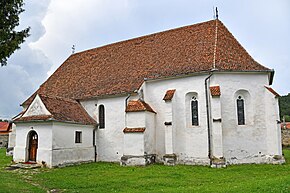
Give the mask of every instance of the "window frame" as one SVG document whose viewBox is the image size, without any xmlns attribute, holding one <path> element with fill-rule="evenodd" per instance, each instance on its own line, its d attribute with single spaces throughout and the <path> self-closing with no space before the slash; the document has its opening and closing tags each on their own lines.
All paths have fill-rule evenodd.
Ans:
<svg viewBox="0 0 290 193">
<path fill-rule="evenodd" d="M 82 131 L 75 131 L 75 143 L 77 144 L 82 143 Z"/>
<path fill-rule="evenodd" d="M 102 104 L 100 105 L 99 106 L 98 111 L 99 125 L 99 129 L 104 129 L 105 127 L 105 108 L 103 104 Z"/>
<path fill-rule="evenodd" d="M 193 96 L 190 101 L 191 118 L 191 125 L 194 126 L 199 126 L 199 118 L 198 105 L 198 101 L 196 97 L 197 96 Z"/>
<path fill-rule="evenodd" d="M 237 119 L 238 125 L 244 125 L 246 124 L 245 115 L 245 101 L 244 97 L 243 97 L 240 95 L 239 94 L 236 100 L 237 112 Z"/>
</svg>

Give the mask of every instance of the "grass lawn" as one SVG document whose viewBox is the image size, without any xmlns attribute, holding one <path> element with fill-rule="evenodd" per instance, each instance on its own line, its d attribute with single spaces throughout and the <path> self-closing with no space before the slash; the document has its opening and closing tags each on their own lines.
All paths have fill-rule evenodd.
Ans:
<svg viewBox="0 0 290 193">
<path fill-rule="evenodd" d="M 236 165 L 221 169 L 217 169 L 201 166 L 188 166 L 180 165 L 171 167 L 157 164 L 144 167 L 122 167 L 115 163 L 92 163 L 62 168 L 48 169 L 43 168 L 30 170 L 19 169 L 10 171 L 4 169 L 11 161 L 11 157 L 5 157 L 5 149 L 0 149 L 0 192 L 45 192 L 49 191 L 54 192 L 147 192 L 290 192 L 290 149 L 284 149 L 284 154 L 288 163 L 281 165 Z"/>
</svg>

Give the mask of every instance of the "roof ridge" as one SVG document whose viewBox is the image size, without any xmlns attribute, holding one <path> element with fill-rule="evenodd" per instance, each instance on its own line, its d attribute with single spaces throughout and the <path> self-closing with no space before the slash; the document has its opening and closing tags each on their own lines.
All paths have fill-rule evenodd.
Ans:
<svg viewBox="0 0 290 193">
<path fill-rule="evenodd" d="M 264 68 L 269 69 L 267 70 L 272 70 L 262 65 L 253 58 L 249 53 L 242 45 L 238 40 L 232 33 L 232 32 L 228 30 L 228 29 L 223 23 L 223 22 L 217 19 L 224 29 L 226 29 L 226 30 L 232 37 L 237 42 L 237 46 L 244 51 L 247 55 L 249 57 L 257 64 L 263 67 Z"/>
<path fill-rule="evenodd" d="M 218 19 L 215 19 L 215 34 L 214 38 L 215 38 L 214 42 L 214 46 L 213 61 L 213 69 L 217 68 L 216 67 L 216 52 L 218 37 Z"/>
</svg>

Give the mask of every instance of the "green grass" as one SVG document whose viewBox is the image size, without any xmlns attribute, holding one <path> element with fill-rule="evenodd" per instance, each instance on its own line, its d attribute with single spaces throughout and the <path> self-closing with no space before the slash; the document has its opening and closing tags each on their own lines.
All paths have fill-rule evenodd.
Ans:
<svg viewBox="0 0 290 193">
<path fill-rule="evenodd" d="M 62 168 L 48 169 L 20 170 L 8 171 L 3 169 L 11 162 L 11 157 L 5 157 L 5 151 L 0 149 L 0 192 L 45 192 L 49 190 L 55 190 L 59 192 L 290 192 L 290 164 L 276 165 L 253 165 L 236 165 L 221 169 L 216 169 L 200 166 L 186 166 L 180 165 L 171 167 L 158 164 L 152 165 L 145 167 L 122 167 L 114 163 L 94 163 Z M 290 162 L 290 149 L 284 149 L 285 158 Z"/>
</svg>

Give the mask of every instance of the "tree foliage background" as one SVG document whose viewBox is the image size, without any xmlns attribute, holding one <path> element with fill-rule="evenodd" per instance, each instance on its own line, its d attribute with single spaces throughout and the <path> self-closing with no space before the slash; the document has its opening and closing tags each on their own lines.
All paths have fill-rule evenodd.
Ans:
<svg viewBox="0 0 290 193">
<path fill-rule="evenodd" d="M 288 95 L 282 96 L 279 98 L 279 105 L 280 111 L 281 121 L 284 115 L 285 118 L 285 121 L 290 122 L 290 92 Z"/>
<path fill-rule="evenodd" d="M 27 28 L 20 31 L 16 31 L 15 29 L 19 24 L 19 14 L 23 12 L 25 10 L 21 7 L 24 5 L 23 0 L 0 0 L 0 60 L 1 66 L 7 65 L 7 60 L 14 52 L 16 50 L 20 48 L 20 44 L 24 42 L 26 37 L 28 37 L 30 28 L 28 26 Z"/>
</svg>

